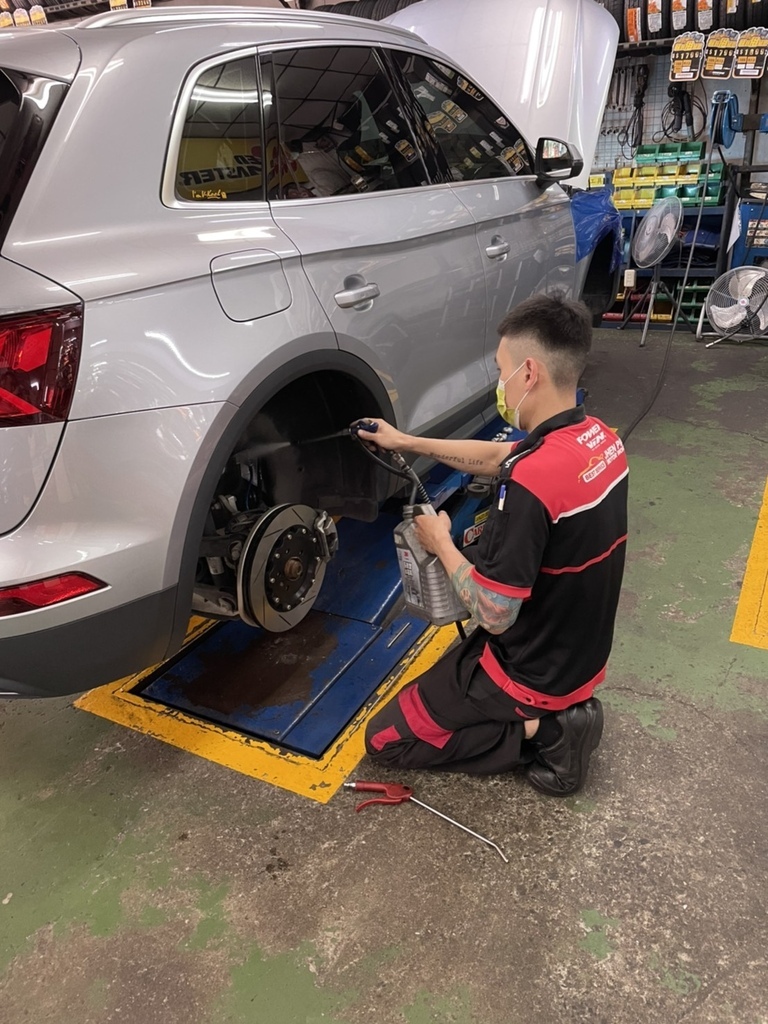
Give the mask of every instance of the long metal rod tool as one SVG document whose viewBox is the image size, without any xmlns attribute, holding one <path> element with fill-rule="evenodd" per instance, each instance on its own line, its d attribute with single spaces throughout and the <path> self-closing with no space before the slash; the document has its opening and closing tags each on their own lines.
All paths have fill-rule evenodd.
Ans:
<svg viewBox="0 0 768 1024">
<path fill-rule="evenodd" d="M 409 801 L 418 805 L 450 823 L 492 848 L 497 852 L 505 863 L 509 863 L 508 859 L 497 844 L 470 829 L 462 824 L 430 806 L 411 796 Z"/>
<path fill-rule="evenodd" d="M 352 789 L 357 791 L 381 793 L 383 796 L 364 801 L 355 808 L 358 812 L 364 808 L 373 804 L 389 804 L 394 805 L 410 801 L 425 809 L 465 832 L 496 851 L 505 863 L 509 863 L 508 859 L 497 844 L 430 806 L 415 798 L 411 788 L 394 783 L 356 782 L 344 782 L 344 788 Z"/>
</svg>

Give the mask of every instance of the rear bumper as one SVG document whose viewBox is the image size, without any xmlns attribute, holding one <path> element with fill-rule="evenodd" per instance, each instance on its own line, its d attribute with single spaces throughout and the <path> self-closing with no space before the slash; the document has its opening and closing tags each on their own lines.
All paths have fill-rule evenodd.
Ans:
<svg viewBox="0 0 768 1024">
<path fill-rule="evenodd" d="M 178 590 L 174 587 L 132 602 L 64 624 L 20 635 L 0 638 L 0 698 L 36 698 L 74 694 L 105 684 L 162 661 L 168 653 Z"/>
</svg>

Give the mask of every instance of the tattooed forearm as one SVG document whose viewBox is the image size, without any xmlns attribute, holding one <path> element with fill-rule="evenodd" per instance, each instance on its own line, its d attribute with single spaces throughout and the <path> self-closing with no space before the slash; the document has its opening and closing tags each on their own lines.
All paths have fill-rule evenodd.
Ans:
<svg viewBox="0 0 768 1024">
<path fill-rule="evenodd" d="M 463 466 L 468 461 L 463 457 L 451 455 L 446 453 L 432 452 L 432 451 L 428 453 L 428 457 L 440 462 Z"/>
<path fill-rule="evenodd" d="M 521 602 L 519 598 L 505 597 L 483 587 L 472 579 L 472 565 L 464 561 L 451 575 L 452 584 L 462 602 L 482 628 L 493 634 L 501 634 L 516 621 Z"/>
</svg>

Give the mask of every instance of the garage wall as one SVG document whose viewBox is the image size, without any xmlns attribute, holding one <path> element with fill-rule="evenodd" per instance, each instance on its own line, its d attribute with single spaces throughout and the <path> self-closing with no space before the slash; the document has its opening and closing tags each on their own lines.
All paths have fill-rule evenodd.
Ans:
<svg viewBox="0 0 768 1024">
<path fill-rule="evenodd" d="M 669 101 L 668 93 L 670 58 L 666 55 L 635 57 L 619 57 L 616 64 L 625 68 L 645 63 L 649 66 L 649 83 L 645 98 L 643 143 L 667 142 L 661 131 L 661 112 Z M 632 114 L 632 95 L 627 100 L 628 109 L 617 110 L 606 107 L 593 163 L 593 171 L 610 171 L 632 164 L 630 148 L 621 146 L 618 131 L 625 127 Z M 725 88 L 736 94 L 741 112 L 745 113 L 749 110 L 751 83 L 743 80 L 722 82 L 700 80 L 689 86 L 689 92 L 699 98 L 706 108 L 708 121 L 711 98 L 715 91 Z M 768 135 L 758 135 L 755 146 L 754 163 L 768 163 Z M 744 154 L 744 135 L 737 135 L 734 145 L 724 153 L 729 162 L 741 162 Z M 759 112 L 768 112 L 768 88 L 762 79 Z M 694 112 L 695 128 L 699 127 L 700 115 Z M 708 142 L 708 132 L 704 133 L 700 140 Z"/>
</svg>

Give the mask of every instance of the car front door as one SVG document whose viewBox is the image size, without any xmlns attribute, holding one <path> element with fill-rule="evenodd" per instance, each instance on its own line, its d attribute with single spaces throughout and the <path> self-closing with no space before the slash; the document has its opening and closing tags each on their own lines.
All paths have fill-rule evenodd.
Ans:
<svg viewBox="0 0 768 1024">
<path fill-rule="evenodd" d="M 426 115 L 453 183 L 453 190 L 476 222 L 479 253 L 485 268 L 487 291 L 486 359 L 491 375 L 496 375 L 494 357 L 498 342 L 497 327 L 508 310 L 536 292 L 573 291 L 575 256 L 573 225 L 568 197 L 559 185 L 542 188 L 533 176 L 532 157 L 524 140 L 505 114 L 476 85 L 455 68 L 421 54 L 395 49 L 388 51 L 416 101 Z"/>
<path fill-rule="evenodd" d="M 304 269 L 330 320 L 341 348 L 361 358 L 376 370 L 390 392 L 400 428 L 411 432 L 464 432 L 481 424 L 491 382 L 483 357 L 486 319 L 485 269 L 475 242 L 476 228 L 470 208 L 455 195 L 449 183 L 437 184 L 425 165 L 422 145 L 417 140 L 406 110 L 407 94 L 395 90 L 375 49 L 358 45 L 279 47 L 262 58 L 262 82 L 273 99 L 267 120 L 268 150 L 274 154 L 269 195 L 274 220 L 300 251 Z"/>
</svg>

